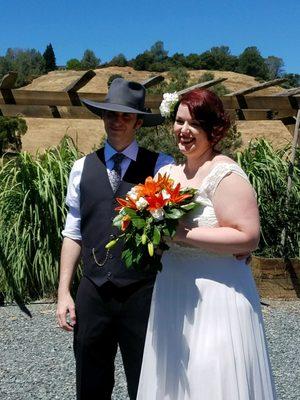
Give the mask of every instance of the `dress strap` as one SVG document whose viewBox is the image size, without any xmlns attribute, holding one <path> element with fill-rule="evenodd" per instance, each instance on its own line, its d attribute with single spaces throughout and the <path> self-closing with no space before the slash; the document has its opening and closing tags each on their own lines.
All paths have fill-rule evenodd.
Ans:
<svg viewBox="0 0 300 400">
<path fill-rule="evenodd" d="M 249 180 L 246 174 L 238 164 L 232 163 L 226 163 L 217 163 L 212 169 L 205 179 L 205 190 L 208 196 L 211 197 L 213 196 L 219 184 L 224 178 L 232 173 L 235 173 L 245 179 L 249 184 Z"/>
</svg>

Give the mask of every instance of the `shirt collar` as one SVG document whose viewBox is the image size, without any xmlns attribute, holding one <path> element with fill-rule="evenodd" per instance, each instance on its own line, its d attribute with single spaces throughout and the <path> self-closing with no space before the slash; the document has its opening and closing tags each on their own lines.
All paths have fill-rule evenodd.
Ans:
<svg viewBox="0 0 300 400">
<path fill-rule="evenodd" d="M 138 145 L 135 139 L 130 145 L 121 152 L 123 154 L 128 158 L 131 160 L 136 161 L 137 157 L 138 149 Z M 117 151 L 107 142 L 105 143 L 104 152 L 105 162 L 106 162 L 111 159 L 111 158 Z"/>
</svg>

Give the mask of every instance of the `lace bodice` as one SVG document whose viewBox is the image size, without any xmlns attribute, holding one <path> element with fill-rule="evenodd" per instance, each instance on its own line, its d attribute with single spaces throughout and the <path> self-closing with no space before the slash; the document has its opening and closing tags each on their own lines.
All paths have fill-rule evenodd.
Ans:
<svg viewBox="0 0 300 400">
<path fill-rule="evenodd" d="M 213 196 L 219 184 L 224 178 L 232 173 L 236 173 L 237 174 L 249 182 L 247 175 L 245 173 L 237 164 L 221 162 L 216 164 L 202 182 L 195 197 L 195 201 L 199 203 L 199 206 L 185 216 L 183 218 L 187 225 L 193 227 L 201 226 L 214 227 L 218 225 L 218 221 L 213 206 Z M 205 255 L 209 257 L 225 258 L 228 257 L 232 258 L 232 256 L 213 253 L 202 251 L 201 248 L 188 246 L 172 242 L 168 242 L 169 245 L 172 250 L 172 253 L 177 256 L 192 257 L 197 257 Z M 163 168 L 160 172 L 163 173 L 168 173 L 176 182 L 176 178 L 173 172 L 174 164 Z"/>
<path fill-rule="evenodd" d="M 247 175 L 245 173 L 237 164 L 221 162 L 215 165 L 204 179 L 198 190 L 195 200 L 199 203 L 199 206 L 193 211 L 187 214 L 185 218 L 189 225 L 195 226 L 207 226 L 212 227 L 216 226 L 218 222 L 214 211 L 212 199 L 215 192 L 219 184 L 224 178 L 232 173 L 236 173 L 237 174 L 249 182 Z M 163 172 L 168 172 L 173 179 L 172 172 L 173 166 L 166 166 Z"/>
</svg>

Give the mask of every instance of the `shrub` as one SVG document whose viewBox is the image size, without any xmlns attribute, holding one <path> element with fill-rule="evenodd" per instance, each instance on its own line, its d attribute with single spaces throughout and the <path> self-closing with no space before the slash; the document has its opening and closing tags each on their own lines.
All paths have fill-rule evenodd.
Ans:
<svg viewBox="0 0 300 400">
<path fill-rule="evenodd" d="M 292 176 L 293 184 L 288 197 L 287 194 L 287 180 L 289 172 L 291 168 L 289 160 L 290 152 L 290 147 L 276 150 L 264 139 L 251 142 L 247 149 L 237 155 L 238 162 L 247 174 L 257 194 L 261 221 L 261 237 L 258 249 L 255 254 L 270 257 L 300 257 L 300 238 L 299 231 L 300 211 L 299 207 L 300 201 L 300 153 L 298 149 L 295 166 Z M 281 243 L 282 235 L 285 229 L 286 241 L 285 246 Z"/>
<path fill-rule="evenodd" d="M 23 118 L 19 117 L 0 117 L 0 157 L 6 152 L 20 152 L 22 148 L 21 136 L 25 134 L 27 130 L 26 122 Z"/>
<path fill-rule="evenodd" d="M 61 240 L 61 232 L 66 214 L 65 203 L 66 188 L 69 174 L 73 162 L 79 157 L 79 153 L 70 139 L 65 137 L 58 148 L 49 149 L 43 154 L 37 154 L 35 158 L 26 152 L 20 154 L 15 158 L 5 163 L 0 171 L 0 183 L 1 187 L 0 200 L 0 281 L 3 285 L 0 291 L 5 292 L 7 299 L 19 297 L 25 299 L 41 297 L 55 293 L 58 277 L 58 269 Z"/>
</svg>

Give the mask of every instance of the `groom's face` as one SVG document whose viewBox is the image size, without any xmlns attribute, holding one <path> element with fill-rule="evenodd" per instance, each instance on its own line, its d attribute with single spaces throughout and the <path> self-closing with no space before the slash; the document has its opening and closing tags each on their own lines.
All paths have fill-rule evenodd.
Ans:
<svg viewBox="0 0 300 400">
<path fill-rule="evenodd" d="M 125 148 L 134 140 L 136 130 L 141 126 L 143 121 L 137 118 L 137 114 L 109 111 L 103 111 L 103 119 L 106 133 L 107 133 L 108 140 L 112 145 L 116 142 L 121 145 Z"/>
</svg>

